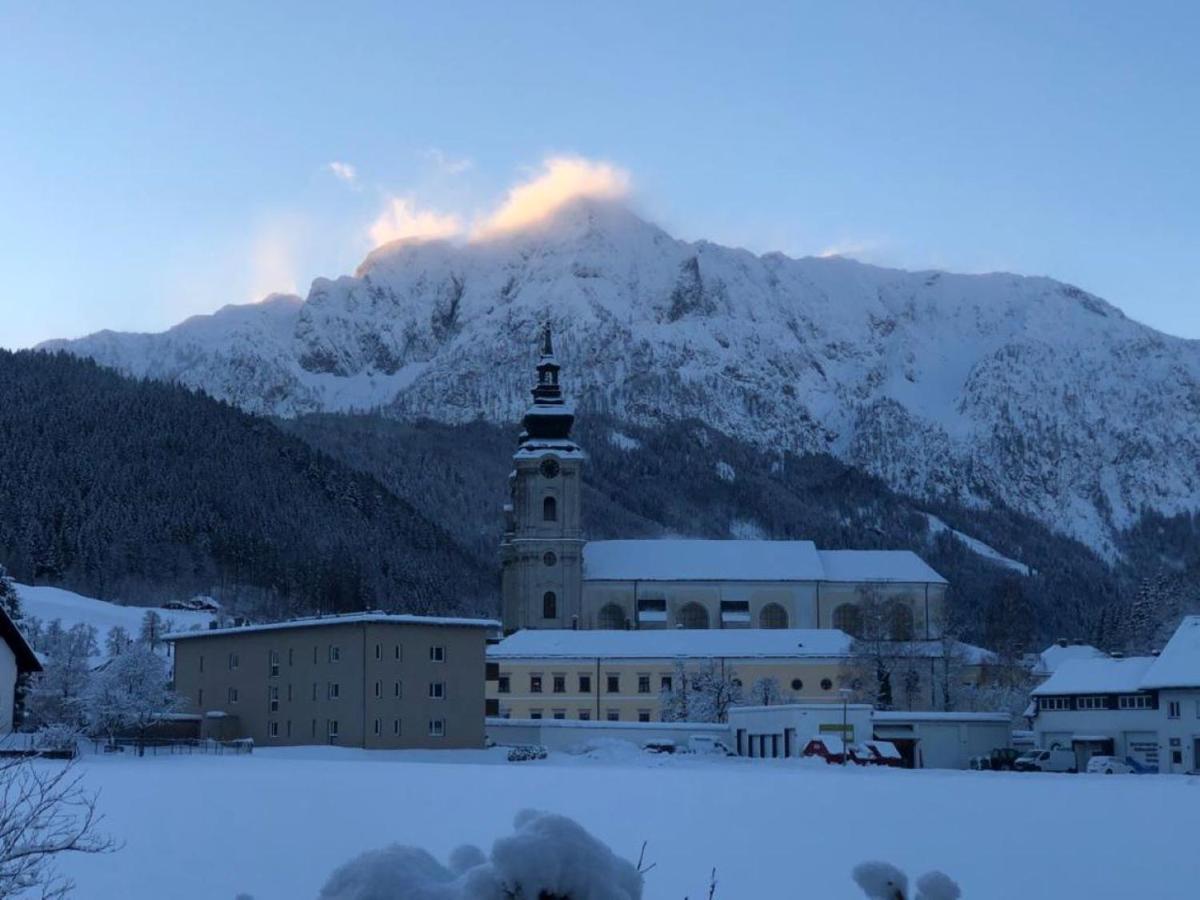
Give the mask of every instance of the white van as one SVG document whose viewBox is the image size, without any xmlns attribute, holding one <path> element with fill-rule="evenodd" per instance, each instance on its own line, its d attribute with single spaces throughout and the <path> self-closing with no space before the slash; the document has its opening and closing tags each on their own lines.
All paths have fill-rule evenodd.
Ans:
<svg viewBox="0 0 1200 900">
<path fill-rule="evenodd" d="M 692 735 L 688 741 L 688 750 L 693 753 L 702 754 L 712 754 L 730 756 L 736 755 L 725 742 L 715 737 L 703 735 Z"/>
<path fill-rule="evenodd" d="M 1048 750 L 1042 749 L 1034 749 L 1019 757 L 1014 763 L 1014 770 L 1019 771 L 1068 772 L 1073 773 L 1077 771 L 1077 762 L 1075 754 L 1072 750 L 1057 748 Z"/>
</svg>

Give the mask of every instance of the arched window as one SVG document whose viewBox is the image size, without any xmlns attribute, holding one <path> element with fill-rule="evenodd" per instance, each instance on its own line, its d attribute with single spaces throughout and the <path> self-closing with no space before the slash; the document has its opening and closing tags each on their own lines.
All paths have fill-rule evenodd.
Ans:
<svg viewBox="0 0 1200 900">
<path fill-rule="evenodd" d="M 552 591 L 546 591 L 543 596 L 543 618 L 548 619 L 552 619 L 557 618 L 557 601 L 556 594 Z"/>
<path fill-rule="evenodd" d="M 776 603 L 769 603 L 763 607 L 760 612 L 759 623 L 760 628 L 769 629 L 784 629 L 788 628 L 788 616 L 786 610 L 780 605 Z"/>
<path fill-rule="evenodd" d="M 694 602 L 689 602 L 680 609 L 677 618 L 677 624 L 685 629 L 709 629 L 709 618 L 707 610 L 701 604 Z"/>
<path fill-rule="evenodd" d="M 858 636 L 862 628 L 862 613 L 857 605 L 850 603 L 845 603 L 836 607 L 833 612 L 833 627 L 853 636 Z"/>
<path fill-rule="evenodd" d="M 912 610 L 907 602 L 900 600 L 894 600 L 889 603 L 887 613 L 887 623 L 890 637 L 894 640 L 908 641 L 913 639 L 914 624 Z"/>
<path fill-rule="evenodd" d="M 599 611 L 597 618 L 597 626 L 600 629 L 617 630 L 625 628 L 625 621 L 626 617 L 623 609 L 618 604 L 610 603 L 602 607 Z"/>
<path fill-rule="evenodd" d="M 557 521 L 557 502 L 555 497 L 551 496 L 546 496 L 543 501 L 543 520 L 549 522 Z"/>
</svg>

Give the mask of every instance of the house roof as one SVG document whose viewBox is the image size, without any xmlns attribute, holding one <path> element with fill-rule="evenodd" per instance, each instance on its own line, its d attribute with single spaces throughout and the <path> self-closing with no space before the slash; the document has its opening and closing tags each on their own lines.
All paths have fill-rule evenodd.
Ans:
<svg viewBox="0 0 1200 900">
<path fill-rule="evenodd" d="M 1031 693 L 1035 696 L 1120 693 L 1134 693 L 1142 689 L 1143 677 L 1155 661 L 1153 657 L 1104 658 L 1070 659 L 1063 661 L 1049 678 Z"/>
<path fill-rule="evenodd" d="M 1039 654 L 1033 667 L 1034 674 L 1041 675 L 1050 675 L 1064 662 L 1073 659 L 1084 659 L 1107 658 L 1107 654 L 1093 646 L 1085 644 L 1069 644 L 1063 647 L 1056 642 Z"/>
<path fill-rule="evenodd" d="M 501 626 L 498 621 L 486 619 L 425 616 L 378 612 L 371 612 L 301 618 L 279 622 L 214 629 L 200 629 L 192 631 L 171 633 L 164 636 L 163 640 L 172 641 L 268 631 L 289 630 L 337 625 L 374 623 L 478 628 L 499 631 Z"/>
<path fill-rule="evenodd" d="M 1185 617 L 1158 657 L 1153 662 L 1142 681 L 1143 688 L 1151 689 L 1200 687 L 1200 616 L 1193 615 Z"/>
<path fill-rule="evenodd" d="M 0 634 L 13 652 L 16 662 L 18 672 L 40 672 L 43 668 L 38 656 L 29 644 L 20 630 L 4 609 L 0 607 Z"/>
<path fill-rule="evenodd" d="M 653 539 L 637 540 L 590 541 L 584 545 L 584 579 L 591 581 L 818 581 L 835 582 L 946 583 L 945 579 L 913 552 L 905 550 L 850 550 L 818 551 L 812 541 Z"/>
<path fill-rule="evenodd" d="M 517 632 L 488 648 L 488 659 L 650 659 L 775 658 L 786 659 L 809 658 L 841 659 L 850 656 L 852 637 L 837 629 L 676 629 L 633 630 L 525 630 Z M 915 641 L 897 644 L 897 654 L 909 653 L 926 658 L 939 656 L 944 650 L 939 641 Z M 967 662 L 977 664 L 989 661 L 994 655 L 989 651 L 966 644 L 957 644 Z"/>
</svg>

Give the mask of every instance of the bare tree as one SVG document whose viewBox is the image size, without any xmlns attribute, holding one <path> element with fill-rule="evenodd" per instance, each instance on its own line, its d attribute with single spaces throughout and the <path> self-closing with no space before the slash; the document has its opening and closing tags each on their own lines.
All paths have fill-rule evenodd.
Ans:
<svg viewBox="0 0 1200 900">
<path fill-rule="evenodd" d="M 58 871 L 56 863 L 60 855 L 76 853 L 91 854 L 108 852 L 115 848 L 112 840 L 96 831 L 102 817 L 97 812 L 95 795 L 84 790 L 72 764 L 52 767 L 28 758 L 14 758 L 0 762 L 0 898 L 35 897 L 50 900 L 67 896 L 75 885 Z"/>
<path fill-rule="evenodd" d="M 902 609 L 902 602 L 897 598 L 885 599 L 875 587 L 867 587 L 859 590 L 859 602 L 850 654 L 842 679 L 843 684 L 854 692 L 856 701 L 868 702 L 881 709 L 891 709 L 896 703 L 896 697 L 910 686 L 900 675 L 910 667 L 914 648 L 911 641 L 911 622 L 907 634 L 903 634 L 905 624 L 897 614 L 897 610 Z M 896 640 L 897 630 L 906 639 Z"/>
</svg>

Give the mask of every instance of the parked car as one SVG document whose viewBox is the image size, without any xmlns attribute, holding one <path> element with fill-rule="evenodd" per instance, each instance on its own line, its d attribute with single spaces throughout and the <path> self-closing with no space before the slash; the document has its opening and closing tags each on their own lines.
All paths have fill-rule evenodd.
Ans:
<svg viewBox="0 0 1200 900">
<path fill-rule="evenodd" d="M 700 754 L 712 754 L 730 756 L 736 755 L 727 743 L 714 737 L 702 735 L 694 735 L 689 738 L 687 748 L 690 752 Z"/>
<path fill-rule="evenodd" d="M 865 761 L 869 764 L 896 767 L 903 767 L 904 763 L 902 755 L 892 742 L 880 740 L 869 740 L 862 744 L 870 755 Z"/>
<path fill-rule="evenodd" d="M 651 740 L 646 742 L 642 745 L 642 749 L 648 752 L 657 753 L 674 754 L 677 748 L 674 741 L 665 739 L 659 740 Z"/>
<path fill-rule="evenodd" d="M 1014 763 L 1014 770 L 1019 771 L 1066 772 L 1077 773 L 1077 763 L 1075 753 L 1071 750 L 1057 748 L 1048 750 L 1044 749 L 1033 750 L 1019 757 Z"/>
<path fill-rule="evenodd" d="M 830 764 L 843 764 L 847 759 L 845 746 L 840 736 L 824 735 L 808 741 L 801 752 L 801 756 L 808 757 L 820 757 Z"/>
<path fill-rule="evenodd" d="M 1134 768 L 1118 758 L 1111 756 L 1094 756 L 1089 760 L 1086 772 L 1094 774 L 1134 774 Z"/>
</svg>

